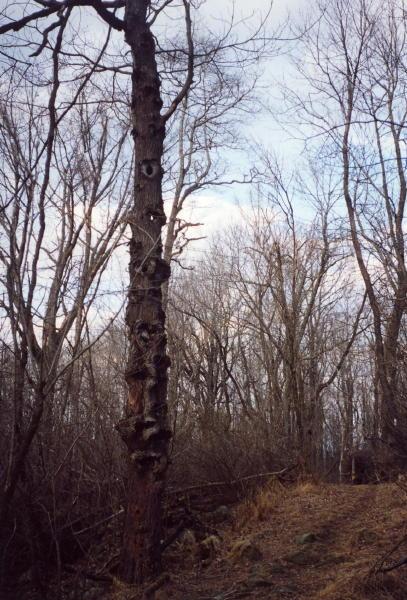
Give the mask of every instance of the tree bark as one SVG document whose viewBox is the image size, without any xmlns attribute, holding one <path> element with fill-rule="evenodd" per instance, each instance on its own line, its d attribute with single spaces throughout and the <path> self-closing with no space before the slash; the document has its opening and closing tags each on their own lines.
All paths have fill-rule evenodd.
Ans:
<svg viewBox="0 0 407 600">
<path fill-rule="evenodd" d="M 161 557 L 161 503 L 168 460 L 168 444 L 171 434 L 167 419 L 167 372 L 169 361 L 166 352 L 165 316 L 162 300 L 162 284 L 169 279 L 170 267 L 162 258 L 162 229 L 165 223 L 162 194 L 162 161 L 165 123 L 161 115 L 162 102 L 160 92 L 160 81 L 155 58 L 155 42 L 147 20 L 150 2 L 146 0 L 128 0 L 126 7 L 125 30 L 126 41 L 131 48 L 133 62 L 131 111 L 135 152 L 134 206 L 129 219 L 131 230 L 130 253 L 130 280 L 126 318 L 130 345 L 126 376 L 128 396 L 125 418 L 116 426 L 128 449 L 128 493 L 121 561 L 121 579 L 133 583 L 140 583 L 159 573 Z"/>
</svg>

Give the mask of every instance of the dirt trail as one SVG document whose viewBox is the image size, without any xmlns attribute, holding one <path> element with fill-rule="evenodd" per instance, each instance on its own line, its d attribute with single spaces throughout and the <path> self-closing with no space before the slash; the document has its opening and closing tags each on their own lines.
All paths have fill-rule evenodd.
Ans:
<svg viewBox="0 0 407 600">
<path fill-rule="evenodd" d="M 266 489 L 251 502 L 235 510 L 234 523 L 220 532 L 222 537 L 221 547 L 215 549 L 212 560 L 197 562 L 195 549 L 180 548 L 178 555 L 169 559 L 168 569 L 171 579 L 170 584 L 159 592 L 156 599 L 193 600 L 234 600 L 240 598 L 279 600 L 321 599 L 330 600 L 407 600 L 407 567 L 382 578 L 367 575 L 377 559 L 387 552 L 404 533 L 407 520 L 407 495 L 394 484 L 350 486 L 305 484 L 289 491 L 282 489 Z M 399 554 L 390 559 L 395 561 L 400 554 L 407 554 L 407 548 L 399 548 Z"/>
</svg>

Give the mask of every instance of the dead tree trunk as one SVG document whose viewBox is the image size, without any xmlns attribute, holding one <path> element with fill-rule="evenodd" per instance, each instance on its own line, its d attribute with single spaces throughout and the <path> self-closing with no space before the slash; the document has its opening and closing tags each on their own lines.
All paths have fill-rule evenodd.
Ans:
<svg viewBox="0 0 407 600">
<path fill-rule="evenodd" d="M 155 42 L 147 20 L 149 0 L 130 0 L 126 8 L 126 41 L 131 47 L 133 63 L 131 111 L 135 152 L 134 206 L 130 218 L 131 235 L 130 250 L 130 280 L 126 318 L 130 345 L 126 376 L 128 387 L 128 398 L 125 419 L 118 424 L 117 428 L 128 449 L 128 498 L 121 559 L 121 576 L 123 580 L 134 583 L 141 582 L 154 575 L 160 570 L 161 546 L 161 502 L 168 461 L 168 444 L 171 433 L 167 421 L 167 372 L 169 361 L 166 352 L 165 317 L 162 302 L 162 284 L 169 279 L 170 269 L 163 259 L 161 235 L 165 219 L 162 195 L 162 162 L 165 123 L 160 113 L 162 105 L 159 76 L 155 56 Z"/>
</svg>

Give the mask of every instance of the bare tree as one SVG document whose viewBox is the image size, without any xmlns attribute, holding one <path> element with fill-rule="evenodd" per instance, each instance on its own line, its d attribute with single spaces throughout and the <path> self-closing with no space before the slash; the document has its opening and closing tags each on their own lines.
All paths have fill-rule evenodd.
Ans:
<svg viewBox="0 0 407 600">
<path fill-rule="evenodd" d="M 195 78 L 197 82 L 192 85 L 170 126 L 166 142 L 166 178 L 164 184 L 164 195 L 169 197 L 170 207 L 164 246 L 164 258 L 168 264 L 180 256 L 191 239 L 188 237 L 190 228 L 196 225 L 182 218 L 182 212 L 188 199 L 200 191 L 239 182 L 246 183 L 253 182 L 249 172 L 242 176 L 233 175 L 231 166 L 225 157 L 242 148 L 244 137 L 241 130 L 243 117 L 249 109 L 253 110 L 256 105 L 255 89 L 258 75 L 256 65 L 258 55 L 245 57 L 228 57 L 228 49 L 218 48 L 218 40 L 204 40 L 204 46 L 196 50 L 199 57 L 195 65 Z M 227 68 L 223 63 L 228 60 Z"/>
<path fill-rule="evenodd" d="M 13 362 L 12 399 L 13 411 L 6 430 L 7 444 L 1 483 L 1 521 L 3 534 L 7 531 L 6 518 L 17 492 L 21 500 L 37 478 L 29 471 L 37 466 L 46 485 L 60 469 L 56 465 L 53 473 L 46 470 L 53 465 L 52 455 L 56 450 L 61 432 L 55 429 L 55 414 L 58 410 L 59 384 L 85 350 L 88 324 L 99 314 L 99 326 L 103 328 L 111 313 L 104 314 L 97 305 L 101 294 L 108 285 L 113 256 L 121 241 L 126 225 L 123 219 L 131 201 L 130 186 L 133 156 L 126 151 L 127 129 L 110 127 L 111 112 L 107 109 L 91 108 L 82 93 L 79 104 L 68 112 L 57 101 L 59 69 L 55 56 L 54 79 L 48 108 L 33 86 L 21 85 L 17 71 L 1 99 L 2 125 L 0 129 L 0 191 L 1 199 L 0 230 L 3 244 L 0 255 L 2 295 L 0 307 L 5 330 L 2 342 L 9 352 Z M 25 507 L 31 519 L 35 520 L 35 508 L 31 498 Z"/>
<path fill-rule="evenodd" d="M 162 231 L 166 221 L 163 206 L 162 188 L 164 143 L 167 123 L 185 100 L 193 82 L 195 60 L 193 27 L 191 14 L 192 2 L 184 0 L 178 5 L 174 2 L 151 2 L 147 0 L 116 0 L 80 2 L 75 0 L 68 3 L 40 0 L 40 10 L 25 10 L 10 4 L 3 12 L 6 21 L 0 28 L 0 34 L 12 36 L 19 32 L 30 31 L 29 26 L 44 19 L 40 34 L 28 45 L 34 45 L 33 56 L 39 56 L 51 49 L 54 67 L 58 66 L 67 25 L 74 22 L 77 7 L 91 7 L 110 30 L 122 31 L 131 55 L 131 124 L 135 153 L 134 168 L 133 207 L 128 213 L 128 223 L 131 231 L 130 250 L 130 281 L 126 316 L 130 345 L 126 378 L 129 392 L 125 418 L 118 425 L 119 432 L 128 449 L 128 496 L 120 575 L 127 581 L 140 582 L 159 571 L 161 554 L 161 502 L 168 462 L 168 444 L 171 434 L 167 420 L 167 371 L 169 362 L 166 351 L 165 318 L 162 289 L 170 274 L 169 264 L 163 259 Z M 166 51 L 183 56 L 174 85 L 161 91 L 161 76 L 156 57 L 159 53 L 153 27 L 166 10 L 172 10 L 185 21 L 185 35 Z M 228 47 L 238 52 L 249 47 L 255 54 L 259 39 L 263 43 L 258 30 L 247 38 L 233 41 L 226 35 L 218 42 L 215 52 Z M 50 104 L 55 103 L 59 82 L 54 73 L 54 90 L 50 97 Z M 52 150 L 55 123 L 52 124 L 47 152 Z M 103 69 L 99 60 L 91 63 L 91 72 Z M 167 105 L 162 111 L 164 97 Z"/>
<path fill-rule="evenodd" d="M 405 163 L 402 137 L 406 114 L 405 87 L 405 24 L 403 3 L 390 1 L 383 4 L 375 1 L 354 3 L 344 0 L 335 4 L 317 3 L 320 16 L 317 30 L 304 35 L 302 48 L 312 71 L 299 61 L 298 66 L 308 85 L 316 92 L 306 100 L 295 95 L 295 107 L 301 106 L 303 116 L 324 141 L 319 155 L 321 159 L 329 153 L 341 180 L 343 198 L 348 216 L 349 232 L 360 273 L 363 279 L 373 317 L 377 376 L 380 394 L 380 440 L 400 459 L 406 455 L 405 424 L 406 412 L 404 402 L 398 399 L 400 383 L 399 339 L 406 308 L 405 234 L 403 224 L 406 196 Z"/>
<path fill-rule="evenodd" d="M 331 434 L 327 427 L 327 403 L 330 407 L 333 400 L 332 389 L 360 332 L 364 303 L 349 316 L 348 323 L 343 318 L 346 297 L 352 297 L 346 248 L 338 234 L 334 216 L 329 216 L 332 203 L 321 204 L 318 216 L 310 226 L 300 225 L 294 215 L 293 202 L 305 183 L 285 186 L 280 174 L 270 162 L 270 178 L 263 189 L 268 198 L 244 211 L 245 225 L 228 232 L 223 240 L 213 245 L 210 254 L 195 266 L 196 272 L 185 278 L 181 288 L 178 282 L 171 295 L 176 327 L 170 329 L 174 353 L 178 393 L 185 405 L 174 402 L 175 416 L 188 432 L 188 414 L 195 435 L 200 437 L 200 457 L 210 456 L 220 473 L 222 468 L 235 480 L 248 466 L 239 456 L 239 449 L 246 447 L 247 461 L 265 468 L 277 468 L 283 454 L 295 461 L 300 458 L 306 470 L 319 472 L 325 468 Z M 236 436 L 235 449 L 221 454 L 220 449 L 228 437 Z M 259 444 L 248 449 L 250 431 L 255 429 Z M 216 450 L 209 452 L 210 440 L 216 435 Z M 192 458 L 189 454 L 189 462 L 197 465 L 199 451 Z M 331 409 L 338 410 L 334 402 Z"/>
</svg>

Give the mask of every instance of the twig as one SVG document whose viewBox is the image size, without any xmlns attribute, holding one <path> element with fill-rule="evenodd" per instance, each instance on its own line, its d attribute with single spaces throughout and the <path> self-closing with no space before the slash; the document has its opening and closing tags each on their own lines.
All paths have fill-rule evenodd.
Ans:
<svg viewBox="0 0 407 600">
<path fill-rule="evenodd" d="M 89 571 L 84 570 L 80 568 L 76 568 L 71 565 L 65 565 L 65 569 L 69 572 L 79 575 L 85 578 L 93 581 L 102 582 L 113 583 L 114 579 L 112 575 L 104 574 L 105 575 L 100 574 L 96 574 Z"/>
<path fill-rule="evenodd" d="M 385 561 L 397 550 L 407 541 L 407 535 L 405 535 L 392 547 L 390 551 L 389 551 L 377 562 L 375 567 L 373 567 L 370 573 L 382 573 L 391 571 L 402 566 L 407 563 L 407 557 L 396 563 L 387 567 L 383 566 Z"/>
<path fill-rule="evenodd" d="M 143 599 L 144 600 L 149 600 L 155 592 L 170 580 L 170 578 L 168 574 L 164 572 L 157 580 L 153 582 L 144 590 Z"/>
<path fill-rule="evenodd" d="M 376 572 L 380 572 L 384 573 L 392 571 L 406 564 L 407 564 L 407 557 L 404 558 L 398 562 L 386 567 L 382 567 Z"/>
<path fill-rule="evenodd" d="M 124 513 L 124 509 L 122 509 L 118 511 L 118 512 L 108 516 L 101 520 L 100 520 L 93 524 L 87 527 L 80 530 L 81 531 L 72 532 L 74 536 L 75 535 L 79 535 L 88 531 L 96 527 L 101 524 L 111 520 Z"/>
<path fill-rule="evenodd" d="M 184 521 L 182 521 L 171 535 L 168 536 L 167 539 L 162 542 L 161 546 L 161 550 L 163 551 L 176 541 L 183 531 L 188 527 L 188 523 Z"/>
<path fill-rule="evenodd" d="M 169 495 L 173 495 L 185 493 L 189 492 L 213 487 L 226 486 L 233 486 L 237 484 L 256 479 L 271 477 L 276 477 L 278 478 L 282 476 L 296 468 L 297 464 L 290 466 L 276 472 L 270 472 L 247 476 L 235 480 L 227 481 L 222 481 L 205 483 L 175 490 L 170 490 L 166 493 Z"/>
<path fill-rule="evenodd" d="M 331 466 L 328 470 L 328 471 L 324 473 L 323 478 L 325 480 L 339 464 L 340 460 L 338 458 Z"/>
</svg>

